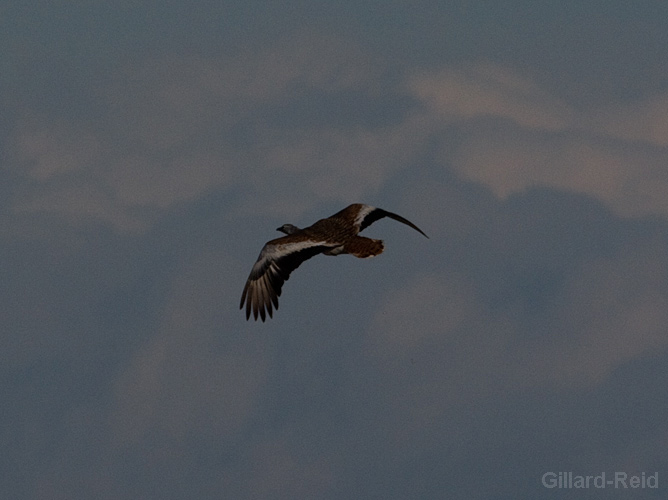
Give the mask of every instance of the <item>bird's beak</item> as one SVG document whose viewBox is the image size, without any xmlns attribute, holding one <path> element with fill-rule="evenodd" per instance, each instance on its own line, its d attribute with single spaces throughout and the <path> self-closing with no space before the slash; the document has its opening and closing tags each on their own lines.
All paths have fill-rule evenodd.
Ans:
<svg viewBox="0 0 668 500">
<path fill-rule="evenodd" d="M 282 232 L 282 228 L 280 227 L 276 228 L 277 231 Z"/>
</svg>

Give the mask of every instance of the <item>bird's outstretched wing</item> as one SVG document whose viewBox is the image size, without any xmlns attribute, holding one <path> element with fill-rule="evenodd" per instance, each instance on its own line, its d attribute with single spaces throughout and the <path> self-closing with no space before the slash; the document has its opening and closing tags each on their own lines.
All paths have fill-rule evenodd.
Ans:
<svg viewBox="0 0 668 500">
<path fill-rule="evenodd" d="M 322 241 L 316 241 L 305 235 L 297 233 L 269 241 L 263 248 L 251 271 L 241 297 L 240 308 L 241 310 L 246 302 L 246 318 L 249 319 L 252 311 L 255 321 L 260 317 L 264 322 L 267 314 L 272 318 L 272 305 L 278 310 L 278 297 L 285 281 L 289 279 L 290 273 L 296 269 L 304 261 L 331 248 L 332 244 Z"/>
<path fill-rule="evenodd" d="M 420 229 L 416 225 L 399 215 L 382 209 L 366 205 L 359 210 L 357 221 L 360 225 L 359 231 L 361 231 L 376 221 L 384 217 L 388 217 L 405 224 L 409 226 L 428 238 L 428 236 Z"/>
</svg>

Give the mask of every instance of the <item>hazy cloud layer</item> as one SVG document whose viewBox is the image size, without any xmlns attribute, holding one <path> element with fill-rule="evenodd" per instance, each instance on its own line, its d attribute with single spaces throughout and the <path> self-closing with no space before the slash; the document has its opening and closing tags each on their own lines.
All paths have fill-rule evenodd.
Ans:
<svg viewBox="0 0 668 500">
<path fill-rule="evenodd" d="M 579 111 L 512 70 L 491 64 L 466 68 L 448 67 L 403 77 L 394 84 L 380 83 L 388 68 L 336 39 L 321 40 L 310 33 L 293 42 L 234 58 L 163 58 L 121 68 L 121 76 L 97 89 L 103 124 L 76 124 L 64 118 L 41 115 L 27 109 L 7 142 L 10 169 L 24 181 L 17 187 L 12 206 L 19 213 L 56 213 L 74 221 L 101 220 L 121 230 L 140 230 L 173 205 L 188 202 L 215 190 L 253 189 L 273 210 L 287 211 L 280 194 L 294 191 L 314 200 L 351 201 L 380 190 L 387 178 L 423 159 L 428 144 L 442 143 L 442 155 L 435 156 L 466 178 L 483 183 L 501 198 L 540 185 L 594 196 L 622 215 L 665 214 L 668 184 L 663 165 L 666 161 L 662 97 Z M 241 203 L 242 210 L 259 210 Z"/>
<path fill-rule="evenodd" d="M 660 114 L 662 97 L 600 109 L 578 111 L 543 91 L 530 81 L 500 67 L 482 66 L 465 71 L 445 70 L 433 75 L 423 75 L 414 79 L 410 87 L 428 106 L 441 122 L 461 126 L 459 147 L 444 150 L 445 159 L 463 176 L 485 184 L 501 198 L 537 186 L 546 186 L 590 195 L 604 202 L 621 215 L 665 214 L 668 182 L 663 166 L 666 160 L 664 129 L 666 121 Z"/>
<path fill-rule="evenodd" d="M 272 4 L 182 3 L 72 6 L 43 2 L 1 8 L 5 49 L 1 62 L 0 191 L 1 318 L 3 494 L 17 499 L 346 498 L 546 499 L 575 493 L 582 498 L 662 498 L 667 467 L 668 291 L 667 157 L 665 8 L 566 2 L 557 9 L 515 1 L 507 10 L 486 2 L 423 2 L 412 4 Z M 423 228 L 429 239 L 391 220 L 378 221 L 364 233 L 385 240 L 386 252 L 374 259 L 316 257 L 303 264 L 286 283 L 278 312 L 266 323 L 247 322 L 238 307 L 241 290 L 256 256 L 280 223 L 307 225 L 353 202 L 366 202 L 397 212 Z M 659 489 L 545 489 L 540 477 L 547 472 L 659 474 Z"/>
</svg>

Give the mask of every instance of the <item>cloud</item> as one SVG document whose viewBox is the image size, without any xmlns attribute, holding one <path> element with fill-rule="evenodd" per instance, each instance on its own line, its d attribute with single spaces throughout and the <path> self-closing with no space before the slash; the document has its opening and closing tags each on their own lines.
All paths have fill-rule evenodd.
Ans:
<svg viewBox="0 0 668 500">
<path fill-rule="evenodd" d="M 101 154 L 101 145 L 93 133 L 83 130 L 78 130 L 66 121 L 56 121 L 48 127 L 41 126 L 45 117 L 32 116 L 23 120 L 18 124 L 13 146 L 16 163 L 7 165 L 12 169 L 24 169 L 31 178 L 39 182 L 44 182 L 55 177 L 67 175 L 85 168 L 95 158 Z"/>
<path fill-rule="evenodd" d="M 607 135 L 631 142 L 637 142 L 649 144 L 661 148 L 668 146 L 668 94 L 663 92 L 626 103 L 620 103 L 606 106 L 593 110 L 589 119 L 592 127 L 600 129 Z"/>
<path fill-rule="evenodd" d="M 187 442 L 195 431 L 221 440 L 234 439 L 249 422 L 267 375 L 267 359 L 263 348 L 255 344 L 250 337 L 240 337 L 232 329 L 226 332 L 227 337 L 218 342 L 216 338 L 220 333 L 216 327 L 227 315 L 236 313 L 236 299 L 225 308 L 226 315 L 215 314 L 224 298 L 237 291 L 225 277 L 230 274 L 230 259 L 224 255 L 204 251 L 188 263 L 187 267 L 175 276 L 170 286 L 172 294 L 165 303 L 157 329 L 144 346 L 138 350 L 119 378 L 116 388 L 116 410 L 112 420 L 115 437 L 115 445 L 122 448 L 135 446 L 154 432 L 166 435 L 177 444 Z"/>
<path fill-rule="evenodd" d="M 590 195 L 626 216 L 668 213 L 668 177 L 663 166 L 668 158 L 665 148 L 665 95 L 593 109 L 577 109 L 506 66 L 486 64 L 415 71 L 407 68 L 401 78 L 387 79 L 387 62 L 375 61 L 352 43 L 304 32 L 290 41 L 285 39 L 268 48 L 212 57 L 164 56 L 119 68 L 113 78 L 95 89 L 99 114 L 94 123 L 65 116 L 38 115 L 28 108 L 8 142 L 11 168 L 21 181 L 13 196 L 13 209 L 26 214 L 57 214 L 70 221 L 103 221 L 121 231 L 144 231 L 166 210 L 213 192 L 231 192 L 249 188 L 251 195 L 236 202 L 235 213 L 273 214 L 294 217 L 314 202 L 348 203 L 375 196 L 387 182 L 426 159 L 444 164 L 464 178 L 484 184 L 501 199 L 539 185 Z"/>
<path fill-rule="evenodd" d="M 664 466 L 667 305 L 665 224 L 661 217 L 623 220 L 620 215 L 666 214 L 664 94 L 588 109 L 577 108 L 510 67 L 498 64 L 399 68 L 342 38 L 304 32 L 261 48 L 209 55 L 147 53 L 143 50 L 89 82 L 72 67 L 67 77 L 91 88 L 83 101 L 52 89 L 58 104 L 44 109 L 35 101 L 15 104 L 19 119 L 5 135 L 6 224 L 2 293 L 7 329 L 3 351 L 6 405 L 4 467 L 13 474 L 9 492 L 13 497 L 198 498 L 401 497 L 536 498 L 552 495 L 538 486 L 543 467 L 591 471 Z M 293 276 L 279 315 L 266 323 L 247 322 L 237 308 L 242 284 L 263 240 L 255 217 L 298 217 L 320 204 L 336 206 L 375 197 L 396 203 L 394 209 L 426 230 L 431 240 L 410 231 L 390 245 L 393 228 L 387 223 L 388 250 L 377 261 L 315 259 Z"/>
<path fill-rule="evenodd" d="M 668 257 L 657 235 L 616 235 L 617 243 L 609 240 L 618 228 L 591 229 L 591 225 L 608 224 L 587 205 L 569 211 L 551 210 L 543 197 L 539 208 L 531 205 L 530 196 L 514 198 L 503 204 L 515 206 L 512 210 L 495 208 L 472 234 L 453 227 L 446 238 L 467 246 L 466 254 L 447 251 L 448 259 L 459 263 L 436 270 L 429 276 L 414 276 L 408 284 L 386 295 L 365 337 L 365 352 L 374 359 L 374 366 L 405 389 L 395 397 L 413 399 L 423 394 L 426 401 L 409 406 L 419 415 L 432 410 L 442 411 L 460 398 L 484 398 L 480 388 L 490 393 L 523 391 L 528 388 L 586 388 L 599 385 L 621 367 L 634 360 L 668 349 L 662 325 L 668 320 L 668 295 L 663 284 L 668 274 Z M 437 374 L 425 394 L 422 378 L 406 376 L 406 372 L 421 373 L 421 368 Z M 596 252 L 601 237 L 605 238 L 606 255 Z M 442 235 L 432 238 L 439 249 Z M 529 217 L 535 221 L 533 226 L 523 220 Z M 430 407 L 420 411 L 420 403 Z"/>
<path fill-rule="evenodd" d="M 473 119 L 477 117 L 502 117 L 528 128 L 554 131 L 566 128 L 575 118 L 575 112 L 569 106 L 553 97 L 529 80 L 502 66 L 488 64 L 473 66 L 466 69 L 448 68 L 410 76 L 408 82 L 408 88 L 433 112 L 447 120 L 459 121 Z"/>
<path fill-rule="evenodd" d="M 501 198 L 535 187 L 545 186 L 588 195 L 600 200 L 620 214 L 626 216 L 637 216 L 668 213 L 665 195 L 668 188 L 668 176 L 660 166 L 668 159 L 668 152 L 650 146 L 645 147 L 632 144 L 615 142 L 594 136 L 570 134 L 543 134 L 508 126 L 502 127 L 483 127 L 467 136 L 458 150 L 450 156 L 455 170 L 465 177 L 485 184 Z"/>
<path fill-rule="evenodd" d="M 304 34 L 288 42 L 283 41 L 270 48 L 212 58 L 189 56 L 160 57 L 119 68 L 113 78 L 95 89 L 97 115 L 89 124 L 78 117 L 37 115 L 25 109 L 26 118 L 14 129 L 9 145 L 11 167 L 22 181 L 14 196 L 13 209 L 26 214 L 57 214 L 69 221 L 103 221 L 122 231 L 145 230 L 165 209 L 197 199 L 209 192 L 249 188 L 266 203 L 243 202 L 238 209 L 254 213 L 262 206 L 282 207 L 287 212 L 296 192 L 304 200 L 338 200 L 355 201 L 379 189 L 390 174 L 405 167 L 418 152 L 426 135 L 414 125 L 421 117 L 413 115 L 402 117 L 408 105 L 399 98 L 392 100 L 392 85 L 377 89 L 382 66 L 371 61 L 361 50 L 340 40 Z M 357 125 L 354 120 L 372 120 Z"/>
<path fill-rule="evenodd" d="M 668 215 L 668 175 L 663 167 L 668 159 L 668 153 L 665 148 L 665 119 L 660 110 L 665 107 L 664 96 L 597 109 L 576 110 L 542 90 L 530 81 L 504 68 L 491 65 L 482 65 L 465 70 L 437 71 L 412 78 L 408 87 L 430 110 L 435 120 L 458 128 L 459 145 L 455 146 L 448 142 L 441 156 L 461 176 L 484 184 L 501 198 L 538 186 L 546 186 L 589 195 L 603 202 L 620 214 L 630 216 L 653 214 Z"/>
<path fill-rule="evenodd" d="M 558 314 L 550 328 L 552 339 L 543 345 L 536 345 L 536 351 L 527 354 L 535 374 L 539 369 L 558 383 L 577 383 L 596 384 L 604 380 L 619 367 L 633 360 L 659 352 L 665 352 L 668 345 L 663 326 L 668 319 L 668 297 L 663 283 L 668 273 L 666 266 L 667 257 L 664 250 L 649 242 L 644 248 L 628 248 L 616 256 L 599 258 L 583 267 L 578 275 L 573 276 L 558 299 Z"/>
<path fill-rule="evenodd" d="M 251 466 L 247 474 L 247 487 L 244 496 L 248 498 L 268 499 L 277 498 L 322 498 L 327 496 L 334 484 L 334 475 L 333 464 L 329 463 L 326 456 L 318 453 L 313 456 L 301 456 L 295 449 L 294 444 L 300 436 L 293 434 L 288 436 L 265 440 L 251 447 L 246 458 Z"/>
</svg>

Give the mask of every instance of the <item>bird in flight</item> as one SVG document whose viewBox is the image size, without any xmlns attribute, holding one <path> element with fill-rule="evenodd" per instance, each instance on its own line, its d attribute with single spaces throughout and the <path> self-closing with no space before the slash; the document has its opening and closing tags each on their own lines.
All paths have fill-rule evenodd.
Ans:
<svg viewBox="0 0 668 500">
<path fill-rule="evenodd" d="M 276 229 L 286 235 L 266 243 L 251 271 L 241 296 L 240 309 L 246 304 L 246 320 L 250 319 L 252 311 L 255 321 L 260 317 L 264 323 L 267 314 L 272 318 L 272 306 L 278 310 L 278 299 L 283 285 L 293 271 L 306 260 L 320 253 L 327 255 L 351 254 L 359 258 L 373 257 L 383 252 L 384 248 L 382 240 L 366 238 L 357 234 L 381 218 L 388 217 L 408 225 L 426 237 L 428 236 L 415 225 L 399 215 L 366 204 L 352 204 L 339 212 L 302 229 L 290 224 L 286 224 Z"/>
</svg>

